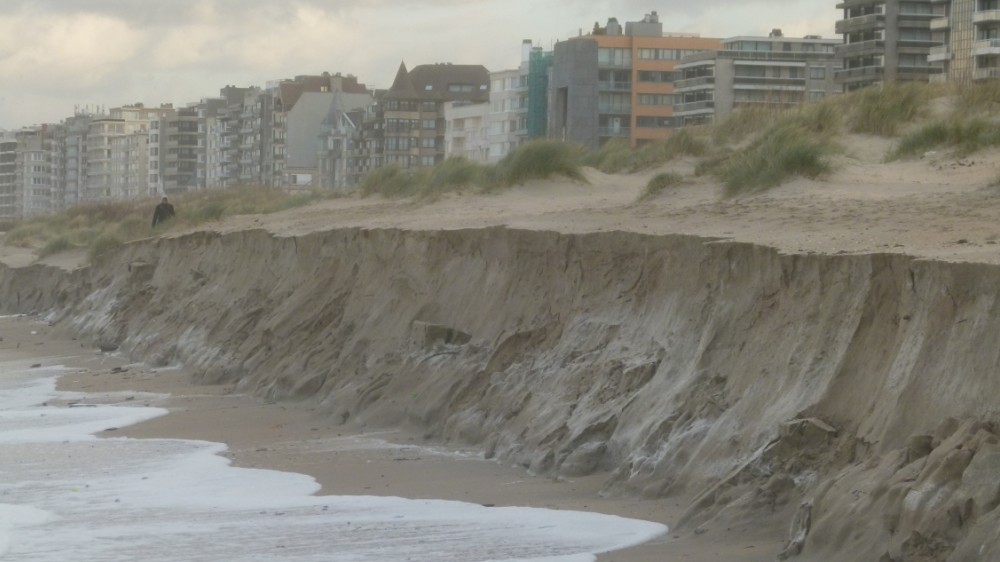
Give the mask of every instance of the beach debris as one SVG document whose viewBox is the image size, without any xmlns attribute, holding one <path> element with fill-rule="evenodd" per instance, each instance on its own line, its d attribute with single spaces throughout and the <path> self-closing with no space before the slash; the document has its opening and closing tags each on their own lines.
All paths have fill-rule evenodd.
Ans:
<svg viewBox="0 0 1000 562">
<path fill-rule="evenodd" d="M 115 367 L 111 369 L 111 373 L 123 373 L 128 372 L 128 369 L 123 367 Z"/>
<path fill-rule="evenodd" d="M 41 363 L 31 364 L 30 368 L 39 368 L 42 366 Z"/>
<path fill-rule="evenodd" d="M 97 407 L 97 404 L 92 404 L 76 402 L 73 402 L 66 405 L 70 408 L 92 407 Z"/>
</svg>

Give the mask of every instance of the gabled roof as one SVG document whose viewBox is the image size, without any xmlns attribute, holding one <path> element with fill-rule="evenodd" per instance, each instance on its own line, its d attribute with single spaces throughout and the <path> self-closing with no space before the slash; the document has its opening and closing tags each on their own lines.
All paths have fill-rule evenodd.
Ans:
<svg viewBox="0 0 1000 562">
<path fill-rule="evenodd" d="M 483 65 L 463 65 L 443 64 L 421 65 L 407 72 L 405 64 L 401 64 L 393 84 L 383 99 L 409 100 L 464 101 L 483 102 L 489 99 L 489 72 Z M 452 86 L 464 86 L 463 91 L 456 91 Z"/>
</svg>

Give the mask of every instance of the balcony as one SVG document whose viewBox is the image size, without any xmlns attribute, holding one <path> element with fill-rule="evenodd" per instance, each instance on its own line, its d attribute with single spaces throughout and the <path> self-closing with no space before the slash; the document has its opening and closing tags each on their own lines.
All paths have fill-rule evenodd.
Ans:
<svg viewBox="0 0 1000 562">
<path fill-rule="evenodd" d="M 974 24 L 991 23 L 996 23 L 1000 22 L 1000 9 L 988 10 L 978 11 L 973 14 L 973 20 Z"/>
<path fill-rule="evenodd" d="M 675 81 L 674 84 L 675 91 L 683 89 L 692 89 L 702 87 L 711 88 L 715 83 L 715 76 L 698 76 L 700 77 L 689 78 Z"/>
<path fill-rule="evenodd" d="M 599 81 L 598 84 L 598 89 L 606 91 L 618 91 L 623 92 L 632 90 L 632 82 L 621 82 Z"/>
<path fill-rule="evenodd" d="M 942 31 L 950 29 L 950 18 L 946 16 L 944 17 L 936 17 L 930 21 L 930 27 L 931 31 Z"/>
<path fill-rule="evenodd" d="M 978 68 L 974 70 L 973 78 L 978 81 L 985 80 L 991 80 L 1000 79 L 1000 67 L 988 67 L 986 68 Z"/>
<path fill-rule="evenodd" d="M 1000 55 L 1000 39 L 987 39 L 976 41 L 973 45 L 972 53 L 974 56 L 995 55 Z"/>
<path fill-rule="evenodd" d="M 631 105 L 629 104 L 624 105 L 620 104 L 605 104 L 598 104 L 598 112 L 608 114 L 631 114 Z"/>
<path fill-rule="evenodd" d="M 676 116 L 693 114 L 697 112 L 704 113 L 709 113 L 714 111 L 714 100 L 700 100 L 698 101 L 688 102 L 674 105 L 674 115 Z"/>
<path fill-rule="evenodd" d="M 920 80 L 925 81 L 929 80 L 929 76 L 940 73 L 942 69 L 936 66 L 901 66 L 897 68 L 897 78 L 901 80 Z"/>
<path fill-rule="evenodd" d="M 836 57 L 840 58 L 852 56 L 861 56 L 873 54 L 884 54 L 885 44 L 884 40 L 870 40 L 835 46 Z"/>
<path fill-rule="evenodd" d="M 865 79 L 881 79 L 884 69 L 881 65 L 871 66 L 857 67 L 848 69 L 836 70 L 834 74 L 836 81 L 849 81 Z"/>
<path fill-rule="evenodd" d="M 599 136 L 604 137 L 617 137 L 630 138 L 631 129 L 628 127 L 599 127 Z"/>
<path fill-rule="evenodd" d="M 885 28 L 885 16 L 882 14 L 871 14 L 837 21 L 835 25 L 835 30 L 837 34 L 848 34 Z"/>
<path fill-rule="evenodd" d="M 952 54 L 949 49 L 949 46 L 945 45 L 932 47 L 929 51 L 928 56 L 928 62 L 939 62 L 951 60 Z"/>
<path fill-rule="evenodd" d="M 734 77 L 733 89 L 754 89 L 794 90 L 805 90 L 806 78 L 801 78 L 779 77 L 778 78 L 741 76 L 738 75 Z"/>
</svg>

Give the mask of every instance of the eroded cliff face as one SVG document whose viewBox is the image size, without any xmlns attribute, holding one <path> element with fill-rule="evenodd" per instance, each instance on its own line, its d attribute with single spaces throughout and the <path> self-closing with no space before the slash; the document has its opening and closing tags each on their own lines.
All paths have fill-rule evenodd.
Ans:
<svg viewBox="0 0 1000 562">
<path fill-rule="evenodd" d="M 420 428 L 431 438 L 464 442 L 543 474 L 574 476 L 608 470 L 608 490 L 650 496 L 695 495 L 682 526 L 696 527 L 784 510 L 791 529 L 787 555 L 808 559 L 1000 559 L 1000 340 L 1000 270 L 994 266 L 923 261 L 900 255 L 783 255 L 759 246 L 678 236 L 647 236 L 619 231 L 579 235 L 493 228 L 456 231 L 338 230 L 281 238 L 262 230 L 220 234 L 206 232 L 136 243 L 84 270 L 68 274 L 42 268 L 3 271 L 0 290 L 7 311 L 50 309 L 81 333 L 155 363 L 182 362 L 195 368 L 203 381 L 226 382 L 270 398 L 313 398 L 335 419 L 379 426 L 403 425 Z"/>
</svg>

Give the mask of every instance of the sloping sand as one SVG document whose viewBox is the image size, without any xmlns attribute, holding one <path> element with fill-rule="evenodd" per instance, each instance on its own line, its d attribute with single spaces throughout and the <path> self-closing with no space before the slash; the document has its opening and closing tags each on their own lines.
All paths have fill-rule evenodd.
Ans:
<svg viewBox="0 0 1000 562">
<path fill-rule="evenodd" d="M 433 202 L 346 198 L 274 215 L 237 217 L 200 230 L 137 243 L 92 267 L 61 277 L 42 267 L 5 270 L 0 291 L 9 310 L 59 309 L 59 326 L 85 336 L 87 345 L 112 344 L 153 365 L 183 362 L 189 371 L 157 373 L 136 365 L 124 376 L 100 370 L 65 385 L 89 391 L 121 388 L 170 391 L 182 413 L 132 428 L 129 434 L 205 438 L 231 443 L 238 463 L 300 470 L 316 476 L 331 493 L 379 493 L 595 510 L 663 521 L 674 528 L 662 541 L 606 556 L 607 560 L 760 560 L 801 551 L 800 559 L 965 560 L 1000 555 L 997 428 L 1000 228 L 1000 152 L 959 160 L 935 153 L 911 162 L 882 164 L 886 140 L 854 136 L 830 178 L 796 181 L 766 193 L 721 201 L 717 187 L 701 177 L 651 200 L 638 200 L 650 175 L 612 176 L 590 171 L 588 184 L 542 181 L 493 195 L 454 194 Z M 485 453 L 494 463 L 439 457 L 424 445 Z M 368 450 L 359 433 L 398 444 Z M 665 168 L 690 173 L 691 163 L 679 162 Z"/>
</svg>

